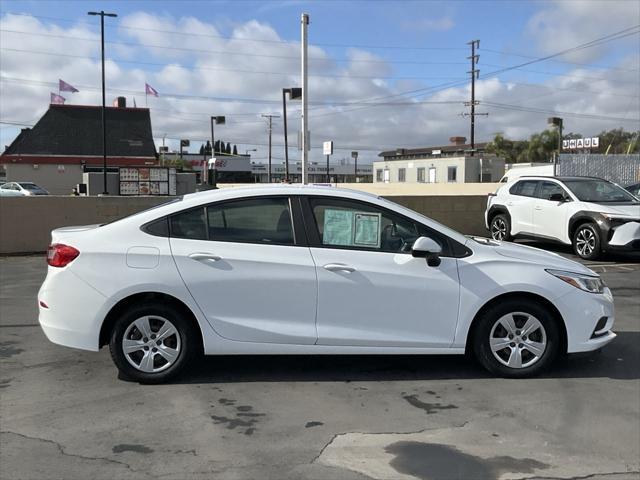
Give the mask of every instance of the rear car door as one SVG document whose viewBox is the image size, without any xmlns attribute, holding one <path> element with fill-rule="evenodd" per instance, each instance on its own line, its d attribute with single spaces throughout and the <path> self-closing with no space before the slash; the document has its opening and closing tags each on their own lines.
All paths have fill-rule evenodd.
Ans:
<svg viewBox="0 0 640 480">
<path fill-rule="evenodd" d="M 512 235 L 524 233 L 530 234 L 534 233 L 533 220 L 533 212 L 536 199 L 535 194 L 540 182 L 537 180 L 520 180 L 511 187 L 505 203 L 510 214 Z"/>
<path fill-rule="evenodd" d="M 567 236 L 567 219 L 569 204 L 571 197 L 563 188 L 560 184 L 552 181 L 542 181 L 537 191 L 536 196 L 533 213 L 533 232 L 536 236 L 549 238 L 564 241 Z M 558 200 L 551 200 L 551 196 L 560 194 L 567 200 L 560 201 Z"/>
<path fill-rule="evenodd" d="M 446 256 L 450 244 L 445 236 L 397 213 L 366 202 L 328 197 L 303 198 L 305 219 L 311 251 L 317 267 L 318 290 L 317 328 L 319 345 L 398 347 L 448 347 L 453 341 L 456 327 L 460 290 L 456 258 Z M 411 254 L 411 245 L 419 236 L 429 236 L 442 245 L 444 253 L 439 267 L 429 267 L 424 258 L 414 258 Z"/>
<path fill-rule="evenodd" d="M 285 196 L 271 196 L 230 200 L 188 210 L 170 217 L 170 240 L 172 253 L 179 271 L 188 289 L 198 305 L 218 334 L 228 339 L 247 342 L 314 344 L 317 338 L 315 322 L 317 291 L 316 272 L 302 226 L 294 228 L 291 199 Z"/>
</svg>

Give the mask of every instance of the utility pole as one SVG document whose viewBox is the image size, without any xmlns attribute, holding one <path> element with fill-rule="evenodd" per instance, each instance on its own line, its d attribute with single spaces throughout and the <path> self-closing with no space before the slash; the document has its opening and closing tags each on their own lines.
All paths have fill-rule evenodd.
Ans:
<svg viewBox="0 0 640 480">
<path fill-rule="evenodd" d="M 303 13 L 301 17 L 301 65 L 302 87 L 302 168 L 302 184 L 308 184 L 308 151 L 309 147 L 308 142 L 308 80 L 307 47 L 308 40 L 307 35 L 307 29 L 309 22 L 309 14 Z"/>
<path fill-rule="evenodd" d="M 101 52 L 102 74 L 102 122 L 103 144 L 103 195 L 108 195 L 107 182 L 107 152 L 106 129 L 106 110 L 105 87 L 105 64 L 104 19 L 105 16 L 110 17 L 117 17 L 117 14 L 113 13 L 107 13 L 103 11 L 97 12 L 90 11 L 87 15 L 97 16 L 101 16 Z"/>
<path fill-rule="evenodd" d="M 268 131 L 269 135 L 268 148 L 268 183 L 272 183 L 272 119 L 281 117 L 279 115 L 269 114 L 262 114 L 261 116 L 268 119 Z"/>
<path fill-rule="evenodd" d="M 466 58 L 471 60 L 471 72 L 467 72 L 471 74 L 471 100 L 469 104 L 470 108 L 470 142 L 471 150 L 470 155 L 475 156 L 475 117 L 478 115 L 488 116 L 488 113 L 475 113 L 475 106 L 480 102 L 476 102 L 475 97 L 475 81 L 479 76 L 480 69 L 476 69 L 476 65 L 479 59 L 479 55 L 476 54 L 476 48 L 479 48 L 480 40 L 474 40 L 466 44 L 471 45 L 471 56 Z"/>
</svg>

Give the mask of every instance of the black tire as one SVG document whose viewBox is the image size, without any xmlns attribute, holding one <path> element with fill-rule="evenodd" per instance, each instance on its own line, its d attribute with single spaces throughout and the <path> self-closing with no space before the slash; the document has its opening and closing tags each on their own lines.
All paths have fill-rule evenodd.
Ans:
<svg viewBox="0 0 640 480">
<path fill-rule="evenodd" d="M 505 241 L 511 240 L 511 233 L 510 235 L 511 228 L 510 221 L 508 215 L 504 214 L 499 214 L 492 217 L 489 228 L 491 236 L 494 240 Z"/>
<path fill-rule="evenodd" d="M 521 299 L 514 298 L 497 304 L 486 310 L 479 319 L 473 340 L 473 346 L 476 357 L 481 364 L 494 375 L 509 378 L 521 378 L 535 376 L 547 368 L 553 363 L 558 354 L 561 342 L 560 328 L 557 320 L 549 310 L 539 303 L 525 298 Z M 504 340 L 511 342 L 501 350 L 494 354 L 491 345 L 491 337 L 498 341 L 503 339 L 503 335 L 500 331 L 502 324 L 498 322 L 505 317 L 514 319 L 517 334 L 513 339 L 513 343 L 506 334 Z M 531 318 L 538 321 L 542 327 L 531 331 L 531 339 L 527 335 L 521 336 L 524 330 L 519 330 Z M 510 361 L 516 349 L 519 353 L 522 365 L 519 369 L 504 364 L 495 357 L 499 357 L 504 361 Z M 539 356 L 534 354 L 527 349 L 544 342 L 545 346 Z"/>
<path fill-rule="evenodd" d="M 592 223 L 583 223 L 576 228 L 573 235 L 572 242 L 574 253 L 581 258 L 587 260 L 594 260 L 601 254 L 601 239 L 599 229 Z"/>
<path fill-rule="evenodd" d="M 126 311 L 115 322 L 110 337 L 109 347 L 112 358 L 120 373 L 128 379 L 142 383 L 151 384 L 163 383 L 179 374 L 193 359 L 199 350 L 199 332 L 192 320 L 186 316 L 184 311 L 170 304 L 165 304 L 154 302 L 143 302 Z M 123 339 L 126 333 L 129 340 L 142 335 L 135 325 L 136 320 L 147 317 L 152 335 L 158 333 L 168 320 L 168 327 L 175 327 L 175 333 L 163 340 L 159 340 L 158 347 L 150 344 L 126 356 L 123 350 Z M 151 368 L 157 367 L 159 371 L 147 372 L 133 366 L 129 359 L 135 363 L 146 354 L 151 356 Z M 177 352 L 175 359 L 171 362 L 162 355 L 166 350 Z M 146 341 L 151 343 L 156 338 L 151 336 L 132 340 L 136 342 Z M 164 352 L 158 352 L 162 347 Z"/>
</svg>

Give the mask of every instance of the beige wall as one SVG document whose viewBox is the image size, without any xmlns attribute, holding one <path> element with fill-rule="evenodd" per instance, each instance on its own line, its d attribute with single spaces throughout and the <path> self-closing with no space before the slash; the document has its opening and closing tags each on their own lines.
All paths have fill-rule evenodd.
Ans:
<svg viewBox="0 0 640 480">
<path fill-rule="evenodd" d="M 42 197 L 0 197 L 0 254 L 39 252 L 45 251 L 50 241 L 50 230 L 64 226 L 104 223 L 122 217 L 167 201 L 167 197 L 96 197 L 44 196 Z"/>
<path fill-rule="evenodd" d="M 379 184 L 376 179 L 376 171 L 389 168 L 389 183 L 398 183 L 398 169 L 405 168 L 405 183 L 418 182 L 417 171 L 419 167 L 425 169 L 425 182 L 429 183 L 429 168 L 435 168 L 436 172 L 435 184 L 448 184 L 448 167 L 457 167 L 456 181 L 452 183 L 478 182 L 479 178 L 481 159 L 483 173 L 486 178 L 489 174 L 493 182 L 498 180 L 504 175 L 504 160 L 489 155 L 470 157 L 438 157 L 422 159 L 408 159 L 388 161 L 378 161 L 373 163 L 373 182 Z"/>
<path fill-rule="evenodd" d="M 50 233 L 53 229 L 64 226 L 104 223 L 167 201 L 167 197 L 92 197 L 49 196 L 45 197 L 0 197 L 0 254 L 12 254 L 45 251 L 50 241 Z M 389 195 L 389 199 L 426 215 L 463 233 L 481 235 L 485 235 L 483 215 L 486 204 L 486 195 L 468 195 L 464 196 L 444 195 Z"/>
</svg>

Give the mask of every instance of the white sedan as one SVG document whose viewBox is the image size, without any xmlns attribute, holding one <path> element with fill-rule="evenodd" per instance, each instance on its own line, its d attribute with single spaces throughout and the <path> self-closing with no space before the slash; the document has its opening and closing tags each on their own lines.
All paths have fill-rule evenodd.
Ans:
<svg viewBox="0 0 640 480">
<path fill-rule="evenodd" d="M 141 382 L 162 382 L 182 371 L 197 354 L 461 354 L 472 351 L 481 364 L 498 376 L 523 377 L 541 372 L 560 354 L 596 350 L 615 339 L 613 297 L 598 275 L 581 264 L 538 249 L 486 239 L 469 238 L 411 210 L 370 194 L 327 187 L 285 185 L 227 189 L 193 194 L 109 224 L 54 229 L 48 253 L 48 274 L 38 294 L 40 323 L 49 340 L 65 346 L 95 351 L 108 344 L 115 364 L 125 376 Z"/>
</svg>

